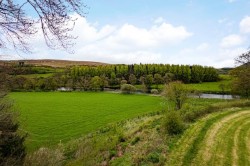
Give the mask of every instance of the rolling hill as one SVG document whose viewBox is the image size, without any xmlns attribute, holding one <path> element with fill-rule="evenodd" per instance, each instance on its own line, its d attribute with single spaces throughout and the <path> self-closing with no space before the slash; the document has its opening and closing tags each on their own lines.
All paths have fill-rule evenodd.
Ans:
<svg viewBox="0 0 250 166">
<path fill-rule="evenodd" d="M 0 66 L 7 65 L 19 65 L 19 63 L 23 63 L 25 65 L 43 66 L 58 67 L 65 67 L 77 65 L 97 66 L 102 65 L 109 65 L 106 63 L 97 62 L 89 61 L 75 61 L 65 60 L 47 59 L 40 59 L 38 60 L 0 60 Z"/>
</svg>

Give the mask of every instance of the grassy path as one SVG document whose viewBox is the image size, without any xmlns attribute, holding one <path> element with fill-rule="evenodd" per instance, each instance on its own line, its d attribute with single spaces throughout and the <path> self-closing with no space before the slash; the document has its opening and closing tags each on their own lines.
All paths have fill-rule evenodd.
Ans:
<svg viewBox="0 0 250 166">
<path fill-rule="evenodd" d="M 238 165 L 242 166 L 246 165 L 250 165 L 250 153 L 249 149 L 250 139 L 250 110 L 241 110 L 230 110 L 218 113 L 212 114 L 202 119 L 189 128 L 184 134 L 177 144 L 175 148 L 171 151 L 167 165 L 178 165 L 182 166 L 189 165 L 199 166 L 206 165 Z"/>
</svg>

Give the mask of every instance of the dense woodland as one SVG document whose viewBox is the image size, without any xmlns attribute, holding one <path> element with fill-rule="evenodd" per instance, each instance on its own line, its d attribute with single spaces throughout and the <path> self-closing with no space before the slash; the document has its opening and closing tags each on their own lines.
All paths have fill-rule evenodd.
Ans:
<svg viewBox="0 0 250 166">
<path fill-rule="evenodd" d="M 44 91 L 51 90 L 55 90 L 61 87 L 69 88 L 73 90 L 104 90 L 104 88 L 108 88 L 115 89 L 120 88 L 121 83 L 122 84 L 143 85 L 145 89 L 150 90 L 153 83 L 157 87 L 161 84 L 167 84 L 172 81 L 179 80 L 185 83 L 191 83 L 212 82 L 218 80 L 218 74 L 216 68 L 197 65 L 190 66 L 186 65 L 153 64 L 136 64 L 132 65 L 112 65 L 90 66 L 77 66 L 66 68 L 37 67 L 28 65 L 20 66 L 1 66 L 1 81 L 5 83 L 11 91 L 28 90 L 39 90 Z M 34 77 L 29 77 L 30 74 L 39 74 Z M 41 75 L 45 73 L 45 76 Z"/>
<path fill-rule="evenodd" d="M 112 65 L 93 67 L 86 66 L 80 67 L 77 66 L 72 68 L 71 75 L 73 78 L 77 78 L 81 76 L 89 77 L 100 76 L 104 76 L 110 78 L 108 79 L 118 78 L 126 80 L 133 85 L 134 81 L 130 82 L 130 76 L 135 77 L 138 84 L 141 77 L 145 77 L 152 76 L 157 82 L 158 77 L 163 77 L 167 74 L 172 74 L 174 79 L 183 81 L 184 83 L 188 83 L 193 82 L 191 83 L 208 82 L 217 81 L 218 77 L 217 70 L 212 67 L 205 67 L 198 65 L 188 66 L 190 65 L 173 65 L 165 64 L 167 65 L 161 64 L 137 64 L 133 65 Z"/>
</svg>

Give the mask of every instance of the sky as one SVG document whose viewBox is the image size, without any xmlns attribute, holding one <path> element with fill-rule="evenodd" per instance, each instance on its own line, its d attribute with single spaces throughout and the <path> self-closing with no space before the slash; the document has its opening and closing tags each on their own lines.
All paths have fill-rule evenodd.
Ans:
<svg viewBox="0 0 250 166">
<path fill-rule="evenodd" d="M 36 36 L 31 40 L 33 53 L 27 54 L 5 49 L 0 49 L 0 54 L 5 55 L 5 59 L 58 59 L 73 60 L 94 61 L 115 64 L 150 63 L 179 64 L 184 64 L 191 65 L 196 64 L 208 66 L 213 66 L 217 68 L 226 67 L 235 67 L 234 58 L 247 51 L 250 46 L 250 0 L 128 0 L 124 1 L 112 0 L 85 0 L 84 3 L 88 6 L 85 8 L 86 14 L 84 18 L 80 17 L 76 14 L 72 13 L 73 17 L 78 18 L 72 34 L 79 37 L 75 40 L 74 55 L 62 50 L 51 50 L 46 46 L 41 34 Z"/>
</svg>

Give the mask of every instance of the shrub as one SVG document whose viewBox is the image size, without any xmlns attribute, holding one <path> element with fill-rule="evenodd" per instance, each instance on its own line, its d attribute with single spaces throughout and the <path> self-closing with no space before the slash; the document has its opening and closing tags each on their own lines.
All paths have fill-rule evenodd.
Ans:
<svg viewBox="0 0 250 166">
<path fill-rule="evenodd" d="M 159 94 L 159 91 L 156 89 L 152 89 L 151 92 L 151 94 Z"/>
<path fill-rule="evenodd" d="M 25 137 L 20 135 L 18 129 L 19 125 L 16 121 L 17 118 L 15 113 L 13 110 L 13 106 L 11 101 L 6 97 L 6 93 L 0 91 L 0 165 L 21 165 L 23 164 L 23 160 L 26 154 L 25 149 L 24 143 Z"/>
<path fill-rule="evenodd" d="M 176 82 L 172 82 L 165 86 L 163 93 L 163 97 L 164 95 L 167 99 L 175 104 L 175 109 L 177 110 L 181 109 L 182 106 L 188 97 L 188 93 L 189 93 L 187 88 L 183 83 L 179 81 L 174 81 Z"/>
<path fill-rule="evenodd" d="M 133 85 L 127 84 L 123 84 L 121 87 L 122 94 L 123 93 L 128 94 L 132 93 L 136 91 L 136 89 Z"/>
<path fill-rule="evenodd" d="M 121 80 L 121 84 L 120 82 L 121 85 L 126 84 L 127 84 L 127 80 Z"/>
<path fill-rule="evenodd" d="M 163 124 L 166 131 L 169 135 L 173 135 L 182 133 L 182 132 L 184 129 L 185 128 L 184 123 L 181 117 L 179 112 L 175 111 L 170 111 L 166 113 L 166 117 L 164 119 Z"/>
<path fill-rule="evenodd" d="M 196 90 L 192 93 L 199 98 L 201 98 L 202 92 L 198 90 Z"/>
</svg>

